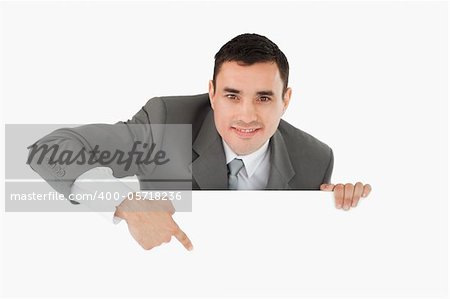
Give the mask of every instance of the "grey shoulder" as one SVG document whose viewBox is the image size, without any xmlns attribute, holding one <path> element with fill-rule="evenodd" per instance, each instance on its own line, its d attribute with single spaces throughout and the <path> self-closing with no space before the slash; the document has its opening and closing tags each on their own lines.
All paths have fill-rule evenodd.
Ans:
<svg viewBox="0 0 450 299">
<path fill-rule="evenodd" d="M 209 103 L 209 97 L 207 93 L 203 93 L 205 94 L 190 95 L 168 96 L 162 96 L 154 97 L 148 100 L 145 106 L 154 106 L 163 105 L 167 107 L 171 107 L 175 106 L 178 107 L 183 106 L 187 106 L 204 105 L 205 103 Z"/>
<path fill-rule="evenodd" d="M 209 100 L 209 96 L 206 92 L 205 94 L 175 96 L 160 96 L 149 99 L 143 108 L 148 114 L 150 119 L 158 121 L 156 122 L 173 123 L 192 123 L 196 116 L 202 111 L 209 109 L 210 105 Z"/>
<path fill-rule="evenodd" d="M 295 156 L 299 155 L 303 155 L 314 156 L 318 158 L 325 159 L 329 159 L 332 151 L 330 147 L 325 143 L 317 138 L 308 133 L 293 126 L 287 122 L 281 119 L 278 129 L 282 135 L 290 153 L 291 153 Z"/>
</svg>

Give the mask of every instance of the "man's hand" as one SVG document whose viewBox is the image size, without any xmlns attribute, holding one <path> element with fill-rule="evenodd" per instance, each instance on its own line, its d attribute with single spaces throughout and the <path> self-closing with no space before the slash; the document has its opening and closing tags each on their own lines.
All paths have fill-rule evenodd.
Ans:
<svg viewBox="0 0 450 299">
<path fill-rule="evenodd" d="M 115 216 L 122 218 L 126 221 L 130 232 L 133 237 L 144 249 L 149 250 L 164 243 L 170 242 L 172 236 L 179 240 L 187 250 L 192 250 L 193 246 L 190 240 L 173 219 L 172 216 L 175 210 L 170 200 L 151 200 L 137 199 L 134 197 L 125 199 L 116 209 Z"/>
<path fill-rule="evenodd" d="M 320 190 L 325 191 L 334 191 L 335 203 L 337 209 L 341 209 L 348 210 L 352 207 L 356 207 L 360 199 L 360 198 L 364 198 L 368 196 L 372 189 L 369 184 L 365 184 L 358 182 L 354 185 L 350 183 L 345 184 L 323 184 L 320 186 Z"/>
</svg>

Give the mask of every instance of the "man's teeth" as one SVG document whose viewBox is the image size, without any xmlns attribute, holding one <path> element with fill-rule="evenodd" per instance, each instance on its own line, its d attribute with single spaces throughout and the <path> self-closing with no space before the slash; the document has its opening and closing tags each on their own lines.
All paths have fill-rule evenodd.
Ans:
<svg viewBox="0 0 450 299">
<path fill-rule="evenodd" d="M 235 129 L 241 132 L 248 133 L 256 131 L 256 129 L 237 129 L 237 128 Z"/>
</svg>

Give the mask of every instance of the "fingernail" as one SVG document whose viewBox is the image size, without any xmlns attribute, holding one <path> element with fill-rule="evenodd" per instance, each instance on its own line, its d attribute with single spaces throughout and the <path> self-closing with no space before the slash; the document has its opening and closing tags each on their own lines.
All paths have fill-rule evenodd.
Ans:
<svg viewBox="0 0 450 299">
<path fill-rule="evenodd" d="M 341 209 L 343 207 L 340 205 L 336 205 L 337 210 L 338 209 Z"/>
<path fill-rule="evenodd" d="M 193 250 L 193 246 L 191 244 L 188 248 L 189 251 L 192 251 Z"/>
</svg>

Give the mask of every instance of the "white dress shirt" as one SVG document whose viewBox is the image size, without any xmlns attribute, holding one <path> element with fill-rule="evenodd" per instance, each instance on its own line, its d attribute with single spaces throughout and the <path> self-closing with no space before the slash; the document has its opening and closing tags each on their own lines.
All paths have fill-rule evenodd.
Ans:
<svg viewBox="0 0 450 299">
<path fill-rule="evenodd" d="M 101 192 L 106 193 L 114 193 L 118 192 L 120 195 L 120 200 L 111 201 L 111 209 L 118 206 L 125 199 L 129 192 L 135 192 L 139 191 L 139 185 L 136 176 L 130 181 L 130 177 L 119 179 L 113 176 L 112 170 L 108 167 L 96 167 L 84 173 L 77 178 L 73 184 L 70 192 L 75 195 L 80 194 L 92 194 Z M 238 173 L 238 189 L 244 190 L 259 189 L 264 189 L 267 184 L 270 170 L 270 148 L 268 147 L 269 141 L 268 141 L 256 151 L 248 155 L 240 156 L 233 152 L 229 146 L 223 140 L 223 145 L 227 164 L 235 158 L 242 159 L 245 167 Z M 105 215 L 102 211 L 98 211 L 95 205 L 89 205 L 89 200 L 81 204 L 86 204 L 94 211 L 99 212 L 108 219 L 112 218 L 114 224 L 119 223 L 122 219 L 109 212 Z M 112 183 L 107 185 L 103 184 L 99 186 L 91 183 L 85 183 L 96 180 L 109 181 Z"/>
<path fill-rule="evenodd" d="M 237 158 L 242 160 L 244 164 L 244 168 L 237 174 L 238 180 L 237 190 L 247 190 L 264 189 L 266 186 L 268 181 L 270 168 L 270 148 L 268 147 L 269 141 L 262 145 L 259 149 L 254 152 L 250 154 L 241 156 L 234 153 L 227 143 L 223 139 L 222 141 L 226 158 L 226 164 L 230 163 L 233 159 Z"/>
<path fill-rule="evenodd" d="M 127 196 L 131 192 L 135 192 L 139 191 L 139 183 L 136 176 L 131 177 L 119 178 L 114 177 L 111 168 L 107 167 L 96 167 L 80 175 L 73 184 L 71 190 L 72 194 L 81 196 L 84 194 L 108 194 L 112 198 L 116 198 L 115 194 L 119 194 L 118 200 L 113 200 L 105 201 L 109 206 L 102 205 L 102 209 L 114 210 Z M 110 221 L 111 217 L 113 218 L 113 223 L 115 224 L 119 223 L 122 219 L 111 214 L 111 212 L 99 211 L 99 205 L 95 205 L 95 200 L 102 200 L 100 199 L 95 199 L 94 202 L 88 200 L 81 203 L 85 205 L 92 210 L 99 213 Z M 99 181 L 106 182 L 107 180 L 108 184 L 94 184 L 91 182 Z"/>
</svg>

